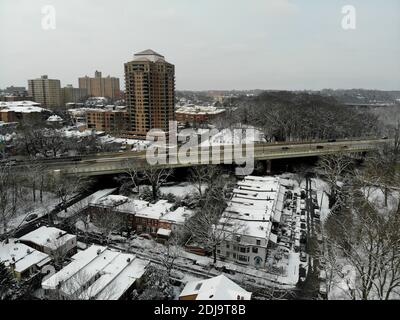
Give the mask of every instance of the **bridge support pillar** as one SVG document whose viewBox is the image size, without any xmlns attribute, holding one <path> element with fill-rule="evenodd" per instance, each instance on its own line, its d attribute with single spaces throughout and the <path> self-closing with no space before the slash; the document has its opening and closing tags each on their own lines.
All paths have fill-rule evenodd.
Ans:
<svg viewBox="0 0 400 320">
<path fill-rule="evenodd" d="M 272 172 L 272 160 L 266 160 L 266 172 L 267 174 L 271 174 Z"/>
</svg>

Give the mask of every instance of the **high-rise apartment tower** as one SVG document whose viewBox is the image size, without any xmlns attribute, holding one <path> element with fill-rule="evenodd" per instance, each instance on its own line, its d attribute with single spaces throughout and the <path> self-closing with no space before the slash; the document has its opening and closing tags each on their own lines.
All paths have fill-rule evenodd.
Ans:
<svg viewBox="0 0 400 320">
<path fill-rule="evenodd" d="M 145 50 L 134 55 L 133 61 L 125 63 L 125 98 L 130 117 L 130 131 L 128 135 L 138 139 L 145 139 L 148 132 L 152 129 L 162 129 L 168 136 L 169 121 L 174 121 L 175 99 L 175 74 L 174 65 L 167 62 L 163 56 L 151 50 Z"/>
</svg>

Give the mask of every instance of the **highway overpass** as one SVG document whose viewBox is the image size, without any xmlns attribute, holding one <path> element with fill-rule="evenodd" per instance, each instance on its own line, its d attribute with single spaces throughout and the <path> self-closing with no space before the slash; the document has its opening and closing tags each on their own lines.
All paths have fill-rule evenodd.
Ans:
<svg viewBox="0 0 400 320">
<path fill-rule="evenodd" d="M 389 139 L 370 139 L 366 140 L 344 140 L 332 142 L 285 143 L 275 144 L 271 144 L 263 143 L 254 145 L 254 160 L 270 160 L 296 158 L 311 157 L 342 153 L 361 153 L 371 151 L 386 143 L 391 142 Z M 140 168 L 148 166 L 146 155 L 146 150 L 141 152 L 129 152 L 107 153 L 70 159 L 68 158 L 53 159 L 44 161 L 48 170 L 63 174 L 76 174 L 88 176 L 92 176 L 123 173 L 128 167 L 133 166 Z M 197 160 L 192 162 L 182 161 L 178 156 L 178 161 L 171 163 L 155 165 L 161 168 L 169 168 L 188 167 L 207 164 L 222 164 L 237 163 L 233 150 L 229 150 L 229 147 L 221 147 L 218 152 L 216 149 L 204 147 L 192 153 Z M 216 155 L 219 155 L 218 160 L 213 162 L 211 158 Z M 201 162 L 202 157 L 206 159 L 208 155 L 209 160 Z M 242 145 L 244 150 L 247 145 Z"/>
</svg>

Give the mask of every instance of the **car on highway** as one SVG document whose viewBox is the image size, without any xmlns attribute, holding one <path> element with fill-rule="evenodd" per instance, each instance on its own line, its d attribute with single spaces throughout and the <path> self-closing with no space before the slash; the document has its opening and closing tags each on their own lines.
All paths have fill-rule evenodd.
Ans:
<svg viewBox="0 0 400 320">
<path fill-rule="evenodd" d="M 289 150 L 291 148 L 287 147 L 282 147 L 282 150 Z"/>
<path fill-rule="evenodd" d="M 338 140 L 334 139 L 329 139 L 328 142 L 333 143 L 331 142 L 336 142 Z"/>
<path fill-rule="evenodd" d="M 319 145 L 315 148 L 320 149 L 324 149 L 324 146 Z"/>
<path fill-rule="evenodd" d="M 388 136 L 385 136 L 381 138 L 384 140 L 387 140 L 388 138 Z"/>
<path fill-rule="evenodd" d="M 31 214 L 27 216 L 25 220 L 27 222 L 29 222 L 39 217 L 38 216 L 37 214 Z"/>
</svg>

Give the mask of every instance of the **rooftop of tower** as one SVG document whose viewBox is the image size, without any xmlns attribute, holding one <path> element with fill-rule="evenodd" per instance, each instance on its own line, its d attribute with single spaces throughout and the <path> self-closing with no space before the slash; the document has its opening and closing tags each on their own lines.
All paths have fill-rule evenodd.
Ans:
<svg viewBox="0 0 400 320">
<path fill-rule="evenodd" d="M 146 61 L 148 60 L 153 62 L 160 61 L 165 61 L 164 56 L 150 49 L 148 49 L 134 54 L 134 61 Z"/>
</svg>

